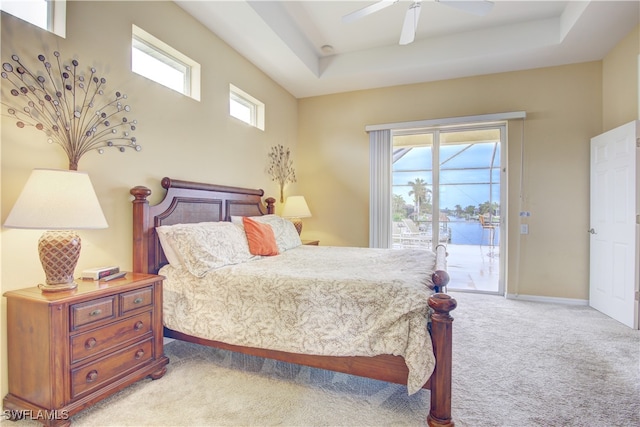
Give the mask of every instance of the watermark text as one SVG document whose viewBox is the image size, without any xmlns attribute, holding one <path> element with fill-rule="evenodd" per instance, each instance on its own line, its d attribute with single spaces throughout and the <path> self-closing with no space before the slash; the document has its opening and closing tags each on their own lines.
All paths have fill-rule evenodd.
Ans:
<svg viewBox="0 0 640 427">
<path fill-rule="evenodd" d="M 53 420 L 67 420 L 70 416 L 67 410 L 4 410 L 2 413 L 3 418 L 11 420 L 16 420 L 23 419 L 40 421 Z"/>
</svg>

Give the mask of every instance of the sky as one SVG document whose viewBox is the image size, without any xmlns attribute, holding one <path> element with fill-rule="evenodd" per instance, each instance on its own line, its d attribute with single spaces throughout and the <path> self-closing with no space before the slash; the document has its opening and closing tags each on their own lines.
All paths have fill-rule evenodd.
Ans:
<svg viewBox="0 0 640 427">
<path fill-rule="evenodd" d="M 440 149 L 440 210 L 449 209 L 453 210 L 457 204 L 464 208 L 468 206 L 477 206 L 488 201 L 499 203 L 500 199 L 500 144 L 495 142 L 484 143 L 449 145 L 443 145 Z M 430 189 L 432 185 L 432 151 L 430 146 L 414 147 L 394 163 L 392 176 L 393 193 L 401 195 L 408 204 L 413 204 L 413 197 L 408 194 L 413 188 L 407 184 L 417 178 L 424 180 Z M 491 169 L 492 159 L 496 159 L 494 165 Z"/>
</svg>

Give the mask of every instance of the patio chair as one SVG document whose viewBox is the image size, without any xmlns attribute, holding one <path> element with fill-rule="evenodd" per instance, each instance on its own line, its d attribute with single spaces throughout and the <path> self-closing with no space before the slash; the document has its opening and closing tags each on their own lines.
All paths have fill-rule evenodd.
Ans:
<svg viewBox="0 0 640 427">
<path fill-rule="evenodd" d="M 402 219 L 403 224 L 407 227 L 408 231 L 413 234 L 427 234 L 424 232 L 420 231 L 418 226 L 416 225 L 414 221 L 408 218 L 403 218 L 405 219 Z"/>
<path fill-rule="evenodd" d="M 432 238 L 430 233 L 420 231 L 418 227 L 411 219 L 406 218 L 402 220 L 402 224 L 404 225 L 401 229 L 402 233 L 402 237 L 403 247 L 409 247 L 430 248 Z"/>
<path fill-rule="evenodd" d="M 489 234 L 489 244 L 493 249 L 494 243 L 494 239 L 496 226 L 487 220 L 484 215 L 479 215 L 479 220 L 483 230 L 483 241 L 484 239 L 484 234 L 485 230 L 488 230 Z"/>
<path fill-rule="evenodd" d="M 399 222 L 393 221 L 392 224 L 392 243 L 394 248 L 402 248 L 403 246 L 402 237 L 403 235 L 402 230 L 404 227 Z"/>
</svg>

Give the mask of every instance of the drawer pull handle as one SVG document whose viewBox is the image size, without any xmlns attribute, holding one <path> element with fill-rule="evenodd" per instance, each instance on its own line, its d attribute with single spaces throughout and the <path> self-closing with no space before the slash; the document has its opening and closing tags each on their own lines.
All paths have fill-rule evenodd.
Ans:
<svg viewBox="0 0 640 427">
<path fill-rule="evenodd" d="M 144 351 L 145 350 L 142 349 L 138 350 L 135 354 L 135 358 L 138 359 L 142 358 L 144 355 Z"/>
<path fill-rule="evenodd" d="M 137 321 L 134 326 L 134 330 L 136 330 L 137 331 L 142 329 L 144 325 L 142 321 Z"/>
<path fill-rule="evenodd" d="M 85 349 L 89 350 L 95 347 L 97 343 L 97 341 L 94 337 L 87 339 L 85 343 Z"/>
<path fill-rule="evenodd" d="M 139 304 L 143 302 L 143 298 L 139 297 L 137 298 L 132 302 L 135 304 Z"/>
<path fill-rule="evenodd" d="M 86 377 L 86 382 L 91 382 L 95 381 L 98 377 L 98 372 L 95 370 L 93 370 L 89 372 Z"/>
<path fill-rule="evenodd" d="M 89 316 L 96 316 L 101 314 L 102 312 L 102 310 L 101 309 L 97 309 L 92 311 L 89 313 Z"/>
</svg>

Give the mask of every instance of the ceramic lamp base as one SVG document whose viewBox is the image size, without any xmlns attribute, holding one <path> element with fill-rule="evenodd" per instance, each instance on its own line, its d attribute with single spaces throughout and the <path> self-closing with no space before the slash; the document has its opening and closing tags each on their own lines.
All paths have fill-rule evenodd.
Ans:
<svg viewBox="0 0 640 427">
<path fill-rule="evenodd" d="M 61 230 L 59 231 L 48 231 L 43 234 L 38 243 L 38 247 L 41 263 L 45 272 L 46 280 L 46 284 L 39 285 L 40 290 L 48 292 L 63 291 L 77 288 L 73 275 L 79 258 L 81 247 L 81 239 L 74 231 Z"/>
<path fill-rule="evenodd" d="M 56 292 L 67 291 L 72 290 L 77 288 L 77 283 L 73 282 L 70 282 L 72 283 L 56 285 L 38 284 L 38 288 L 43 292 Z"/>
<path fill-rule="evenodd" d="M 302 222 L 301 220 L 296 218 L 292 218 L 291 220 L 295 227 L 299 235 L 301 234 L 302 226 Z"/>
</svg>

